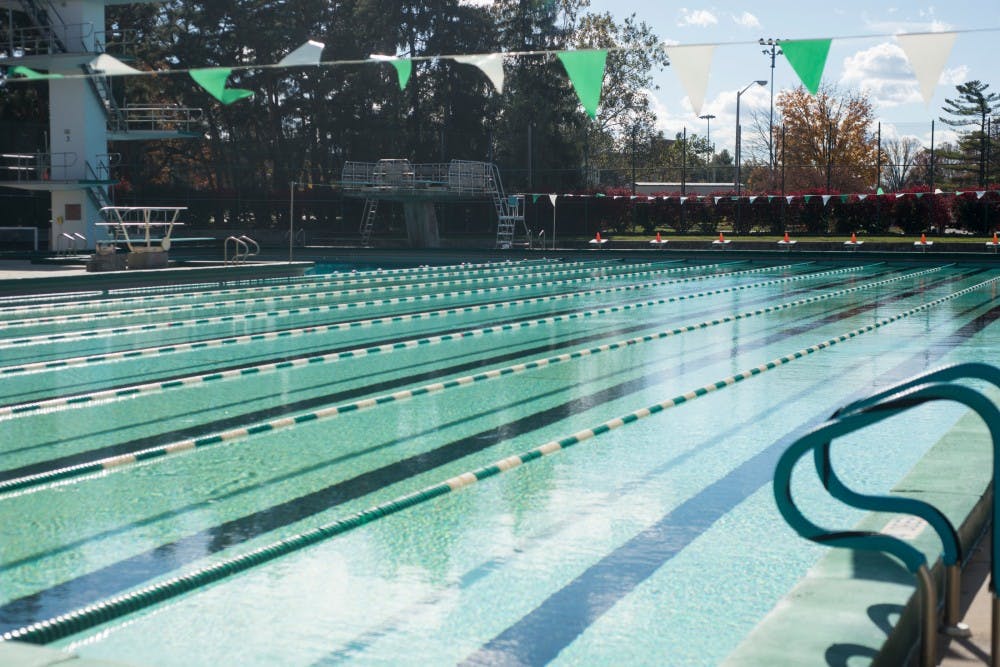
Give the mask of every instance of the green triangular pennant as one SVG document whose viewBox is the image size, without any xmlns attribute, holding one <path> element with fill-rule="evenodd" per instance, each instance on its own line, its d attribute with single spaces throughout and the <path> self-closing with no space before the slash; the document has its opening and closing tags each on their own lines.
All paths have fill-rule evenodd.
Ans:
<svg viewBox="0 0 1000 667">
<path fill-rule="evenodd" d="M 28 79 L 39 80 L 58 78 L 62 78 L 63 75 L 59 74 L 45 74 L 24 66 L 15 66 L 8 69 L 10 75 L 19 75 Z"/>
<path fill-rule="evenodd" d="M 394 59 L 389 61 L 393 65 L 397 72 L 400 90 L 405 89 L 412 72 L 412 61 L 408 59 Z"/>
<path fill-rule="evenodd" d="M 883 188 L 879 187 L 878 186 L 876 193 L 878 195 L 884 195 L 884 193 Z"/>
<path fill-rule="evenodd" d="M 194 69 L 189 72 L 192 79 L 201 86 L 210 94 L 223 104 L 228 105 L 253 95 L 253 91 L 237 88 L 227 89 L 226 84 L 232 70 L 228 68 L 206 68 L 204 69 Z"/>
<path fill-rule="evenodd" d="M 540 195 L 537 194 L 533 194 L 532 197 L 532 204 L 537 203 L 538 199 Z"/>
<path fill-rule="evenodd" d="M 809 92 L 814 95 L 818 90 L 832 40 L 828 39 L 781 41 L 781 48 L 785 56 Z"/>
<path fill-rule="evenodd" d="M 581 102 L 590 117 L 595 118 L 601 95 L 607 55 L 607 50 L 560 51 L 557 55 L 562 63 Z"/>
<path fill-rule="evenodd" d="M 846 194 L 842 194 L 840 197 L 840 201 L 845 204 L 848 203 L 849 197 L 850 196 Z"/>
</svg>

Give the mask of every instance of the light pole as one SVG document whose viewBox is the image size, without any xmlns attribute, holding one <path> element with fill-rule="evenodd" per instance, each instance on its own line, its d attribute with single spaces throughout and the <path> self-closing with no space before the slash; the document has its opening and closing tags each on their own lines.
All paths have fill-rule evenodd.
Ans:
<svg viewBox="0 0 1000 667">
<path fill-rule="evenodd" d="M 770 56 L 770 66 L 771 70 L 770 87 L 769 137 L 769 165 L 772 172 L 772 181 L 773 179 L 774 160 L 773 137 L 773 121 L 774 99 L 774 77 L 775 59 L 777 55 L 784 55 L 779 47 L 780 39 L 768 38 L 769 39 L 759 38 L 759 45 L 770 47 L 762 50 L 762 53 Z"/>
<path fill-rule="evenodd" d="M 737 93 L 736 120 L 736 144 L 735 148 L 736 162 L 736 183 L 737 197 L 739 197 L 741 192 L 741 137 L 740 114 L 740 100 L 742 95 L 754 85 L 765 86 L 769 83 L 765 80 L 757 80 L 750 83 Z"/>
<path fill-rule="evenodd" d="M 701 119 L 706 120 L 706 144 L 707 142 L 706 150 L 708 153 L 708 158 L 706 162 L 706 167 L 708 167 L 711 162 L 711 158 L 713 153 L 710 138 L 710 121 L 716 118 L 716 116 L 711 114 L 706 114 L 698 117 Z M 712 179 L 714 182 L 714 174 Z"/>
</svg>

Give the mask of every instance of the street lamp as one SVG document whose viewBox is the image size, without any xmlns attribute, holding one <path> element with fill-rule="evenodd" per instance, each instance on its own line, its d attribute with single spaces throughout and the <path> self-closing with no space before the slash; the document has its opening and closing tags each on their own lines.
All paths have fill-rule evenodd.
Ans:
<svg viewBox="0 0 1000 667">
<path fill-rule="evenodd" d="M 710 121 L 716 118 L 716 116 L 711 114 L 700 115 L 699 118 L 705 120 L 707 128 L 706 133 L 706 144 L 707 142 L 706 150 L 709 155 L 706 164 L 706 168 L 709 164 L 713 153 L 710 138 Z M 714 174 L 712 178 L 714 182 Z"/>
<path fill-rule="evenodd" d="M 736 120 L 736 144 L 735 148 L 736 160 L 736 183 L 737 197 L 739 197 L 741 192 L 741 136 L 740 113 L 740 100 L 742 95 L 754 85 L 765 86 L 769 83 L 765 80 L 757 80 L 750 83 L 737 93 Z"/>
<path fill-rule="evenodd" d="M 775 59 L 776 55 L 784 55 L 779 47 L 780 39 L 767 38 L 769 39 L 760 38 L 758 43 L 762 46 L 768 46 L 769 48 L 762 50 L 762 53 L 770 56 L 770 66 L 771 70 L 770 87 L 769 137 L 769 165 L 772 172 L 772 181 L 773 179 L 774 160 L 773 137 L 773 121 L 774 99 L 774 77 Z"/>
</svg>

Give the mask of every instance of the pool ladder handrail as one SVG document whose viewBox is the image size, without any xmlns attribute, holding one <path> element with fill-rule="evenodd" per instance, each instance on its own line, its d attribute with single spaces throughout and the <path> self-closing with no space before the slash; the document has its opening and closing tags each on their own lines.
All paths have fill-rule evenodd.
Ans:
<svg viewBox="0 0 1000 667">
<path fill-rule="evenodd" d="M 779 510 L 785 519 L 802 537 L 826 545 L 846 548 L 885 551 L 901 559 L 918 578 L 921 592 L 922 620 L 921 665 L 934 665 L 936 649 L 936 594 L 926 560 L 922 553 L 902 540 L 871 531 L 830 531 L 813 524 L 800 512 L 790 494 L 791 474 L 796 462 L 811 450 L 822 483 L 832 496 L 852 507 L 863 510 L 910 514 L 923 518 L 937 533 L 943 546 L 942 562 L 946 569 L 945 632 L 952 636 L 969 636 L 968 628 L 961 623 L 959 606 L 961 549 L 957 533 L 950 521 L 936 508 L 926 502 L 904 498 L 858 494 L 847 487 L 834 472 L 829 454 L 833 439 L 884 420 L 927 402 L 941 400 L 957 402 L 972 408 L 986 422 L 993 444 L 993 480 L 1000 479 L 1000 411 L 991 401 L 976 390 L 957 384 L 945 384 L 961 378 L 985 380 L 1000 387 L 1000 370 L 984 364 L 971 363 L 946 367 L 917 376 L 839 409 L 830 420 L 794 443 L 781 457 L 775 471 L 774 492 Z M 998 579 L 998 559 L 991 561 L 992 627 L 992 652 L 994 665 L 1000 664 L 1000 603 L 996 594 L 995 583 Z M 998 502 L 995 494 L 992 509 L 992 525 L 997 526 Z M 998 553 L 998 530 L 992 532 L 994 553 Z"/>
<path fill-rule="evenodd" d="M 238 236 L 230 236 L 225 239 L 224 246 L 224 264 L 241 264 L 246 262 L 247 258 L 257 256 L 260 251 L 260 246 L 255 240 L 245 234 Z M 230 259 L 229 252 L 229 246 L 231 241 L 233 244 L 233 255 Z M 251 245 L 253 246 L 253 251 L 249 250 Z"/>
</svg>

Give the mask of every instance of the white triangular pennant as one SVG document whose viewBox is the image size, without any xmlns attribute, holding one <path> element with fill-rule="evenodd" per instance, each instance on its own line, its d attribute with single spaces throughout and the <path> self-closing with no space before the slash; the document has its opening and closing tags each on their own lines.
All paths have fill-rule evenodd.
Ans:
<svg viewBox="0 0 1000 667">
<path fill-rule="evenodd" d="M 323 43 L 312 40 L 309 41 L 292 51 L 279 61 L 278 66 L 284 67 L 314 65 L 319 65 L 322 52 L 325 47 Z"/>
<path fill-rule="evenodd" d="M 898 199 L 902 198 L 907 194 L 905 193 L 896 193 L 895 196 L 896 199 Z"/>
<path fill-rule="evenodd" d="M 795 197 L 794 195 L 790 195 L 785 197 L 788 204 L 791 204 Z"/>
<path fill-rule="evenodd" d="M 717 206 L 722 197 L 720 196 L 715 196 L 714 198 L 714 202 Z"/>
<path fill-rule="evenodd" d="M 695 115 L 700 115 L 706 92 L 715 45 L 675 45 L 663 47 L 670 59 L 670 64 L 675 70 L 688 97 Z"/>
<path fill-rule="evenodd" d="M 688 198 L 688 197 L 681 196 L 679 199 L 680 200 L 680 204 L 683 205 Z"/>
<path fill-rule="evenodd" d="M 556 205 L 557 195 L 555 194 L 549 194 L 548 197 L 553 207 L 557 206 Z"/>
<path fill-rule="evenodd" d="M 824 207 L 827 205 L 830 200 L 832 196 L 833 195 L 822 195 L 822 199 Z"/>
<path fill-rule="evenodd" d="M 748 202 L 752 204 L 758 197 L 759 196 L 749 196 L 748 198 Z"/>
<path fill-rule="evenodd" d="M 119 60 L 107 54 L 102 54 L 90 61 L 89 65 L 92 70 L 109 75 L 128 75 L 141 73 L 142 72 L 125 64 Z"/>
<path fill-rule="evenodd" d="M 895 36 L 914 71 L 918 81 L 922 97 L 928 106 L 933 98 L 934 91 L 954 44 L 956 33 L 952 32 L 938 32 L 934 33 L 903 34 Z"/>
<path fill-rule="evenodd" d="M 498 53 L 490 54 L 451 56 L 454 60 L 460 63 L 476 66 L 487 76 L 498 93 L 502 94 L 504 83 L 503 54 Z"/>
<path fill-rule="evenodd" d="M 858 194 L 857 196 L 859 200 L 860 201 L 864 201 L 868 196 L 867 194 Z"/>
<path fill-rule="evenodd" d="M 976 191 L 976 194 L 977 200 L 982 198 L 985 194 L 985 191 Z"/>
</svg>

